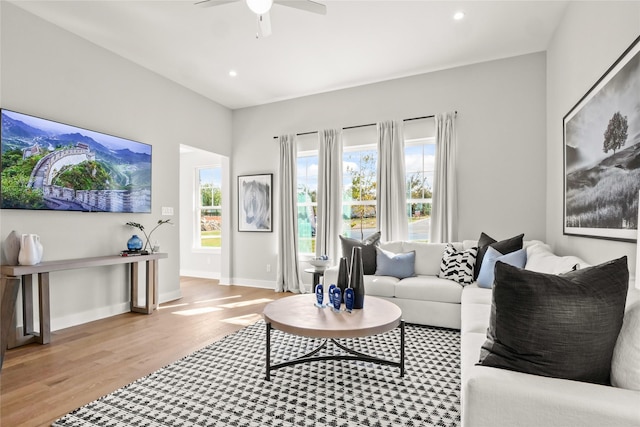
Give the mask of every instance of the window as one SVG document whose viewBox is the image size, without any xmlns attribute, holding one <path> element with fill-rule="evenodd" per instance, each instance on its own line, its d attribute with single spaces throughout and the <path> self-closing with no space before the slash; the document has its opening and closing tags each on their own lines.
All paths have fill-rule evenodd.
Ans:
<svg viewBox="0 0 640 427">
<path fill-rule="evenodd" d="M 378 155 L 375 141 L 375 128 L 369 128 L 357 134 L 353 132 L 344 135 L 342 212 L 343 221 L 342 234 L 357 239 L 365 239 L 378 230 L 376 206 L 376 180 Z M 429 242 L 430 223 L 435 156 L 435 139 L 424 135 L 433 135 L 433 131 L 422 123 L 419 128 L 415 124 L 408 134 L 411 139 L 405 139 L 406 188 L 407 202 L 408 240 Z M 316 243 L 317 196 L 318 182 L 318 150 L 299 151 L 297 160 L 298 222 L 299 252 L 307 254 L 315 253 Z M 317 144 L 317 140 L 305 141 L 305 148 L 308 149 Z"/>
<path fill-rule="evenodd" d="M 197 231 L 198 237 L 196 240 L 201 248 L 221 248 L 222 216 L 222 169 L 220 166 L 199 168 L 198 167 L 197 172 L 199 200 L 199 208 L 197 214 L 199 218 Z"/>
<path fill-rule="evenodd" d="M 299 253 L 315 253 L 316 234 L 317 199 L 318 177 L 318 154 L 316 150 L 309 152 L 302 152 L 298 154 L 297 163 L 297 175 L 298 237 Z"/>
<path fill-rule="evenodd" d="M 376 198 L 376 168 L 378 155 L 376 145 L 344 148 L 343 158 L 343 235 L 363 240 L 377 231 Z"/>
<path fill-rule="evenodd" d="M 424 139 L 409 140 L 405 141 L 405 160 L 407 191 L 407 207 L 409 240 L 429 242 L 430 223 L 435 157 L 435 142 L 433 138 L 422 138 Z"/>
</svg>

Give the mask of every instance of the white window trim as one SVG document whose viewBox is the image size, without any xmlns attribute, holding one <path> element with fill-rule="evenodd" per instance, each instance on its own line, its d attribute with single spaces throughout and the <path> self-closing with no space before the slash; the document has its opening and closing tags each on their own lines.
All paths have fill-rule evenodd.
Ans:
<svg viewBox="0 0 640 427">
<path fill-rule="evenodd" d="M 314 156 L 319 157 L 319 150 L 306 150 L 304 151 L 298 151 L 297 158 Z M 317 206 L 317 203 L 309 202 L 300 202 L 295 206 L 300 207 Z M 316 253 L 312 252 L 305 252 L 299 251 L 298 254 L 305 257 L 314 257 Z M 303 259 L 301 262 L 305 262 Z M 297 182 L 296 185 L 297 188 Z"/>
<path fill-rule="evenodd" d="M 405 147 L 407 146 L 412 147 L 410 146 L 431 145 L 436 145 L 435 136 L 428 137 L 409 139 L 405 139 Z M 417 199 L 407 198 L 407 206 L 414 203 L 428 203 L 432 205 L 432 199 Z"/>
<path fill-rule="evenodd" d="M 201 208 L 200 179 L 200 170 L 205 169 L 211 169 L 218 168 L 222 169 L 222 164 L 215 164 L 211 165 L 201 165 L 194 168 L 194 208 L 193 212 L 194 216 L 194 227 L 192 231 L 193 235 L 191 253 L 221 254 L 223 248 L 217 247 L 204 247 L 200 245 L 201 239 L 199 227 L 200 222 Z M 221 189 L 223 183 L 221 181 Z M 222 211 L 222 206 L 220 208 Z"/>
</svg>

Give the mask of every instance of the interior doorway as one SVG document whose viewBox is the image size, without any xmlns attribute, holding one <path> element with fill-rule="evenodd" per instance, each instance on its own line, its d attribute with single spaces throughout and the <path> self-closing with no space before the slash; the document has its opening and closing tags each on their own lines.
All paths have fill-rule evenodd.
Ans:
<svg viewBox="0 0 640 427">
<path fill-rule="evenodd" d="M 216 279 L 223 283 L 228 280 L 230 268 L 229 240 L 230 236 L 230 204 L 229 161 L 228 157 L 187 145 L 180 144 L 180 221 L 179 225 L 180 243 L 180 275 L 184 276 Z"/>
</svg>

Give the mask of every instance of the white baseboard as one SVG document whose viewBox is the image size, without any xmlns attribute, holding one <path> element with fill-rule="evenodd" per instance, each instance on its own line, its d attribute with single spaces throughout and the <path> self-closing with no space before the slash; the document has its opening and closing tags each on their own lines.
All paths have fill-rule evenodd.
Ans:
<svg viewBox="0 0 640 427">
<path fill-rule="evenodd" d="M 109 317 L 128 312 L 130 311 L 130 302 L 126 302 L 97 308 L 81 312 L 73 313 L 68 315 L 52 318 L 51 319 L 51 330 L 54 331 L 74 326 Z"/>
<path fill-rule="evenodd" d="M 275 282 L 271 281 L 257 280 L 253 279 L 239 278 L 232 278 L 223 282 L 221 279 L 220 284 L 226 285 L 230 285 L 251 287 L 275 290 Z"/>
<path fill-rule="evenodd" d="M 163 303 L 171 301 L 174 301 L 182 298 L 182 294 L 180 289 L 174 291 L 166 293 L 160 293 L 158 297 L 159 299 L 159 303 Z"/>
<path fill-rule="evenodd" d="M 107 306 L 100 307 L 85 311 L 73 313 L 59 317 L 51 318 L 51 330 L 55 331 L 109 317 L 129 312 L 130 310 L 130 304 L 128 301 Z M 231 283 L 238 286 L 243 286 L 267 289 L 275 289 L 275 283 L 271 281 L 267 281 L 247 279 L 226 279 L 224 285 Z M 183 295 L 179 289 L 171 292 L 163 293 L 159 294 L 159 302 L 163 303 L 180 299 Z M 192 277 L 200 277 L 193 275 L 194 271 L 187 271 L 185 275 Z M 37 310 L 34 310 L 35 317 L 34 322 L 37 326 Z M 18 319 L 18 327 L 22 325 L 20 319 Z M 185 272 L 181 271 L 181 275 Z"/>
<path fill-rule="evenodd" d="M 51 319 L 51 330 L 54 331 L 62 329 L 121 314 L 126 313 L 130 311 L 130 302 L 125 302 L 108 306 L 100 307 L 85 311 L 71 314 Z M 181 290 L 176 290 L 168 293 L 161 293 L 159 296 L 159 302 L 162 303 L 179 299 L 182 297 Z M 33 320 L 37 325 L 37 310 L 34 310 L 36 319 Z"/>
<path fill-rule="evenodd" d="M 180 269 L 180 276 L 184 276 L 200 278 L 212 279 L 219 280 L 221 275 L 220 272 L 214 272 L 203 270 L 196 270 Z"/>
</svg>

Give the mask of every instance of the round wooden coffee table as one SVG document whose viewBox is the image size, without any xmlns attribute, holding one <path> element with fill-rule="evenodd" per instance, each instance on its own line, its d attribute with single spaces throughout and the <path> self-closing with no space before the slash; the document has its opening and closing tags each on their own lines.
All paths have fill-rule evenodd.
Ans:
<svg viewBox="0 0 640 427">
<path fill-rule="evenodd" d="M 404 376 L 404 322 L 401 317 L 402 313 L 399 307 L 388 301 L 376 297 L 366 296 L 363 309 L 354 310 L 350 313 L 345 311 L 343 304 L 341 312 L 334 312 L 331 307 L 320 308 L 315 306 L 315 294 L 303 294 L 280 299 L 267 304 L 263 312 L 266 325 L 266 380 L 270 380 L 271 371 L 296 364 L 324 360 L 358 360 L 394 366 L 400 368 L 400 376 Z M 384 333 L 398 327 L 401 331 L 400 336 L 400 361 L 396 362 L 364 354 L 348 348 L 341 344 L 335 339 L 365 337 Z M 276 364 L 271 364 L 271 329 L 275 329 L 291 334 L 313 338 L 325 338 L 319 347 L 308 353 L 295 359 Z M 327 340 L 331 340 L 336 346 L 349 354 L 315 356 L 321 349 L 326 348 Z"/>
</svg>

